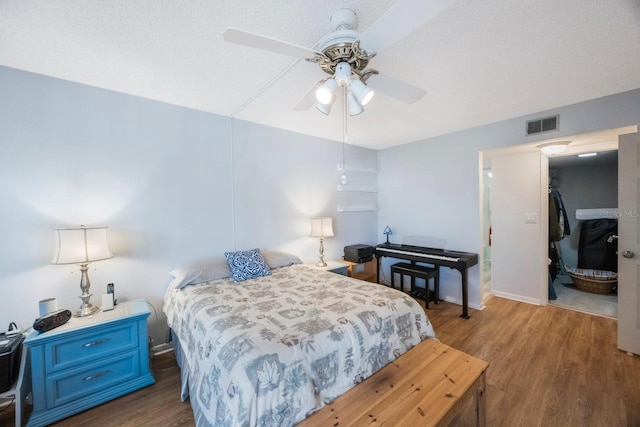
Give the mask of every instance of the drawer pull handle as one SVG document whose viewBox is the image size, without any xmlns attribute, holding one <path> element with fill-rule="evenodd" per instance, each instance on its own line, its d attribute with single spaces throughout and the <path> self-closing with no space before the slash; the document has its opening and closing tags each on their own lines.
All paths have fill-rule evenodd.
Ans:
<svg viewBox="0 0 640 427">
<path fill-rule="evenodd" d="M 87 343 L 83 344 L 83 347 L 91 347 L 103 344 L 109 341 L 108 337 L 104 339 L 102 339 Z"/>
<path fill-rule="evenodd" d="M 107 370 L 96 374 L 87 376 L 82 379 L 85 381 L 91 381 L 99 378 L 109 373 L 111 371 Z"/>
</svg>

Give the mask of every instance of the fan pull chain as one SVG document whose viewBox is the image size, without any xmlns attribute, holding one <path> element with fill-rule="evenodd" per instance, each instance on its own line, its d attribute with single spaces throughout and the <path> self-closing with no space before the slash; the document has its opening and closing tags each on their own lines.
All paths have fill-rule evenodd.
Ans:
<svg viewBox="0 0 640 427">
<path fill-rule="evenodd" d="M 345 146 L 347 142 L 348 138 L 347 127 L 347 87 L 343 85 L 342 89 L 343 99 L 343 133 L 342 156 L 342 166 L 343 172 L 341 176 L 341 184 L 346 186 L 347 182 L 346 168 L 345 157 Z"/>
</svg>

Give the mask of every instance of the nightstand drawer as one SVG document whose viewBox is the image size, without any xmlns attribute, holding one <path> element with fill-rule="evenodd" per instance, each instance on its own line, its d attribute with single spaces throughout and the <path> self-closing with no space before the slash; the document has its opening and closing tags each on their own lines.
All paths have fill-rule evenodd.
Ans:
<svg viewBox="0 0 640 427">
<path fill-rule="evenodd" d="M 111 358 L 65 371 L 55 375 L 48 376 L 46 380 L 47 394 L 47 407 L 51 408 L 73 401 L 132 379 L 140 375 L 139 370 L 139 352 L 135 350 Z"/>
<path fill-rule="evenodd" d="M 87 361 L 93 361 L 123 351 L 138 348 L 138 331 L 136 323 L 127 323 L 108 329 L 103 329 L 87 334 L 74 335 L 67 338 L 45 344 L 45 351 L 47 367 L 47 372 L 51 373 L 76 366 Z"/>
</svg>

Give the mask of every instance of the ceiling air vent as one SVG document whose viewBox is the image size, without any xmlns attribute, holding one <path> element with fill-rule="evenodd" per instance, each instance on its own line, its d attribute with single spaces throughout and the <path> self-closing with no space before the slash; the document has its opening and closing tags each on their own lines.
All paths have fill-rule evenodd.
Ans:
<svg viewBox="0 0 640 427">
<path fill-rule="evenodd" d="M 559 115 L 549 117 L 528 121 L 526 123 L 526 135 L 530 135 L 553 131 L 558 129 L 558 125 Z"/>
</svg>

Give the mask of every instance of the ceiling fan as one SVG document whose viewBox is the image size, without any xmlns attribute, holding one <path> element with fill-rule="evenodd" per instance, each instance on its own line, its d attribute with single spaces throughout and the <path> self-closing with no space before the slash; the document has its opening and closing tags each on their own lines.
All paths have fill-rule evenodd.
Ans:
<svg viewBox="0 0 640 427">
<path fill-rule="evenodd" d="M 366 30 L 360 34 L 357 30 L 358 18 L 352 9 L 340 9 L 330 17 L 331 31 L 320 40 L 317 49 L 311 49 L 272 38 L 231 27 L 224 31 L 223 36 L 226 41 L 303 59 L 318 64 L 322 71 L 330 75 L 318 81 L 294 109 L 305 110 L 315 103 L 316 109 L 328 115 L 336 98 L 336 91 L 338 87 L 342 88 L 349 114 L 356 115 L 362 112 L 374 93 L 370 87 L 408 104 L 416 102 L 426 94 L 424 90 L 410 84 L 385 75 L 374 69 L 367 68 L 372 58 L 400 40 L 450 6 L 454 0 L 399 0 Z"/>
</svg>

